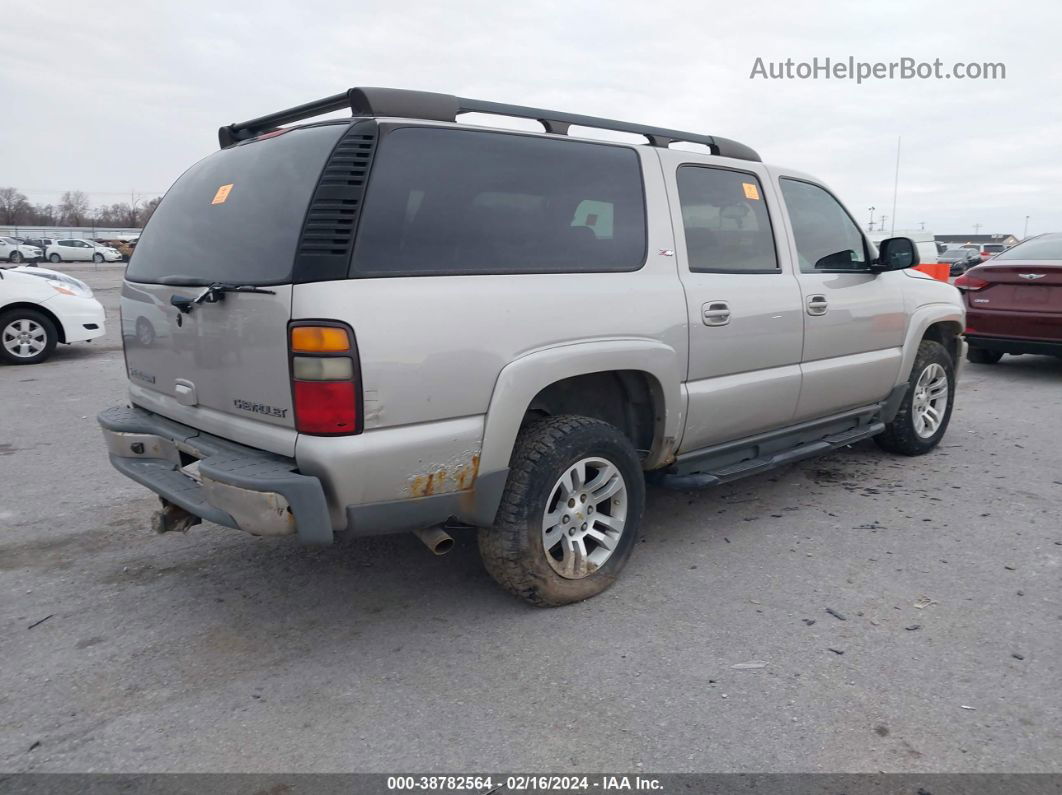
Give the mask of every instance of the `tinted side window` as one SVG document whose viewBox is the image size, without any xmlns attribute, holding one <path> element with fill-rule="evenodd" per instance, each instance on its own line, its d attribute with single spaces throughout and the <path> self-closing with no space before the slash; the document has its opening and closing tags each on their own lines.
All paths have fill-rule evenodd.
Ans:
<svg viewBox="0 0 1062 795">
<path fill-rule="evenodd" d="M 601 144 L 560 141 L 525 135 L 428 128 L 397 128 L 383 138 L 376 156 L 353 255 L 352 274 L 360 276 L 622 271 L 640 269 L 646 257 L 646 225 L 640 161 L 633 149 Z"/>
<path fill-rule="evenodd" d="M 780 183 L 793 230 L 801 270 L 806 273 L 821 270 L 865 270 L 868 266 L 868 255 L 861 231 L 837 200 L 822 187 L 794 179 L 781 179 Z"/>
<path fill-rule="evenodd" d="M 690 270 L 704 272 L 777 272 L 779 268 L 772 229 L 759 180 L 752 174 L 707 167 L 683 166 L 678 169 L 677 180 Z"/>
</svg>

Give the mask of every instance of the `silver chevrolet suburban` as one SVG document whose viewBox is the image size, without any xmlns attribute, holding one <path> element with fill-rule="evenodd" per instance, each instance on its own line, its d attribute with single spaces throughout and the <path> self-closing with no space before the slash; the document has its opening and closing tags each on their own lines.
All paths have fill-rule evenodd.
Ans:
<svg viewBox="0 0 1062 795">
<path fill-rule="evenodd" d="M 684 490 L 721 483 L 871 438 L 891 454 L 920 455 L 936 447 L 948 426 L 963 349 L 964 310 L 956 289 L 910 269 L 919 262 L 913 242 L 898 237 L 872 245 L 830 188 L 803 173 L 763 164 L 754 150 L 733 140 L 566 113 L 414 91 L 357 87 L 341 94 L 220 129 L 221 150 L 196 163 L 173 184 L 145 230 L 126 274 L 120 302 L 130 402 L 99 415 L 112 465 L 161 496 L 156 530 L 184 529 L 204 519 L 256 535 L 297 535 L 303 543 L 328 544 L 335 534 L 414 532 L 438 554 L 453 544 L 447 529 L 475 526 L 485 567 L 502 586 L 535 605 L 562 605 L 607 589 L 630 556 L 642 518 L 646 479 Z M 542 132 L 472 126 L 458 120 L 467 112 L 535 120 Z M 643 137 L 643 145 L 600 140 L 602 128 Z M 352 117 L 286 126 L 343 108 Z"/>
</svg>

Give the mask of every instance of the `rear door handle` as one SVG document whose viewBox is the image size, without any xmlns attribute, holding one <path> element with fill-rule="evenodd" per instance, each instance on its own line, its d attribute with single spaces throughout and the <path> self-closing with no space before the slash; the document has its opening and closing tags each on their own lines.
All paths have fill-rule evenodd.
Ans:
<svg viewBox="0 0 1062 795">
<path fill-rule="evenodd" d="M 807 296 L 807 314 L 814 316 L 820 316 L 825 314 L 828 310 L 828 302 L 826 297 L 821 294 Z"/>
<path fill-rule="evenodd" d="M 712 326 L 721 326 L 730 323 L 731 313 L 728 303 L 725 301 L 712 301 L 702 305 L 702 320 L 705 325 Z"/>
</svg>

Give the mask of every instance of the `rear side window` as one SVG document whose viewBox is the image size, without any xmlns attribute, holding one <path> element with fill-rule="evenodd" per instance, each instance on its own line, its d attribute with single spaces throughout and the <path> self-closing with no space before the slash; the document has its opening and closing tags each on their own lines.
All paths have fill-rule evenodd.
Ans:
<svg viewBox="0 0 1062 795">
<path fill-rule="evenodd" d="M 683 166 L 678 169 L 677 180 L 690 270 L 697 272 L 732 272 L 773 273 L 779 270 L 772 229 L 759 180 L 753 174 L 698 166 Z"/>
<path fill-rule="evenodd" d="M 310 201 L 326 160 L 342 134 L 348 130 L 348 124 L 329 124 L 291 130 L 274 137 L 242 144 L 212 154 L 186 171 L 167 193 L 141 235 L 126 275 L 130 281 L 153 283 L 168 277 L 176 283 L 230 282 L 245 285 L 291 283 L 295 252 Z"/>
<path fill-rule="evenodd" d="M 646 224 L 640 160 L 631 148 L 510 134 L 427 128 L 397 128 L 384 138 L 379 146 L 357 235 L 351 271 L 357 276 L 626 271 L 640 269 L 646 257 Z"/>
<path fill-rule="evenodd" d="M 779 181 L 790 218 L 802 273 L 820 270 L 866 270 L 869 259 L 862 232 L 839 202 L 822 187 L 803 181 L 785 178 Z"/>
</svg>

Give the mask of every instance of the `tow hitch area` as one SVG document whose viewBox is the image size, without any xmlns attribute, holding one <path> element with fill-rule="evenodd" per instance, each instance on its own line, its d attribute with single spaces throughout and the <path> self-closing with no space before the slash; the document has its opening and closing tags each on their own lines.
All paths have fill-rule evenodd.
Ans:
<svg viewBox="0 0 1062 795">
<path fill-rule="evenodd" d="M 187 532 L 189 528 L 202 522 L 201 518 L 170 502 L 160 497 L 162 508 L 154 513 L 152 517 L 152 529 L 159 534 L 170 532 Z"/>
</svg>

